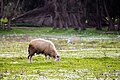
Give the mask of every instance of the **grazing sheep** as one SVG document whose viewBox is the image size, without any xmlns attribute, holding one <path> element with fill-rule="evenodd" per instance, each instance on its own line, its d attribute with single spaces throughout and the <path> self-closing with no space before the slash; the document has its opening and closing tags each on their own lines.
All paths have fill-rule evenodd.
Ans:
<svg viewBox="0 0 120 80">
<path fill-rule="evenodd" d="M 38 54 L 44 54 L 45 56 L 45 61 L 47 58 L 48 55 L 50 59 L 50 57 L 54 58 L 55 61 L 59 61 L 59 57 L 60 57 L 54 45 L 51 41 L 42 39 L 33 39 L 32 41 L 31 39 L 28 49 L 28 54 L 29 52 L 28 58 L 30 61 L 31 62 L 32 57 L 35 53 Z"/>
<path fill-rule="evenodd" d="M 69 38 L 68 38 L 67 42 L 68 44 L 72 44 L 77 41 L 80 41 L 81 39 L 81 38 L 74 36 Z"/>
</svg>

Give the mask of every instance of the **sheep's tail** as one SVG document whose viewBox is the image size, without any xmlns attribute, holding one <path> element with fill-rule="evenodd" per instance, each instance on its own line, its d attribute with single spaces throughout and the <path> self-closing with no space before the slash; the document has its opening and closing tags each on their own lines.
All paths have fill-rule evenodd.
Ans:
<svg viewBox="0 0 120 80">
<path fill-rule="evenodd" d="M 30 54 L 30 51 L 31 45 L 29 45 L 28 50 L 28 54 Z"/>
<path fill-rule="evenodd" d="M 28 60 L 29 58 L 31 53 L 32 47 L 33 46 L 29 44 L 28 51 Z"/>
</svg>

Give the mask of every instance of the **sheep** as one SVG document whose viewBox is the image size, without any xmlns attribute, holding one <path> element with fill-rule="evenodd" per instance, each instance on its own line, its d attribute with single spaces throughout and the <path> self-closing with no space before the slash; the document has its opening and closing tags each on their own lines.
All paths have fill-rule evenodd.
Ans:
<svg viewBox="0 0 120 80">
<path fill-rule="evenodd" d="M 82 39 L 80 38 L 75 36 L 71 36 L 73 37 L 68 38 L 67 42 L 68 44 L 72 44 L 77 41 L 80 41 Z"/>
<path fill-rule="evenodd" d="M 44 54 L 45 56 L 45 60 L 46 60 L 48 55 L 49 59 L 50 59 L 50 57 L 54 58 L 54 61 L 59 61 L 60 56 L 57 51 L 54 45 L 51 41 L 43 39 L 37 38 L 39 39 L 34 39 L 30 41 L 28 49 L 28 55 L 29 53 L 28 58 L 28 59 L 30 62 L 31 64 L 32 57 L 35 53 L 38 54 Z"/>
</svg>

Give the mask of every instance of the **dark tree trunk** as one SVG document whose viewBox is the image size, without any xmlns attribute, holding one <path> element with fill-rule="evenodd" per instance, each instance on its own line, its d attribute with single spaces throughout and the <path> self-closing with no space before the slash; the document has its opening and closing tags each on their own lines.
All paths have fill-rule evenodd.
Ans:
<svg viewBox="0 0 120 80">
<path fill-rule="evenodd" d="M 0 0 L 0 7 L 1 9 L 0 14 L 0 18 L 3 18 L 3 8 L 4 4 L 3 6 L 3 0 Z M 3 21 L 2 23 L 0 20 L 1 25 L 0 28 L 3 29 L 4 29 Z"/>
<path fill-rule="evenodd" d="M 86 24 L 87 12 L 87 0 L 84 0 L 81 4 L 81 13 L 82 11 L 80 20 L 81 22 L 80 23 L 82 31 L 83 30 L 87 29 L 86 28 Z M 79 16 L 80 16 L 80 15 L 79 14 Z"/>
<path fill-rule="evenodd" d="M 118 24 L 118 29 L 116 30 L 120 31 L 120 16 L 117 18 L 119 19 Z"/>
<path fill-rule="evenodd" d="M 12 19 L 8 18 L 8 23 L 7 27 L 8 25 L 8 30 L 12 29 L 11 28 L 11 20 Z"/>
<path fill-rule="evenodd" d="M 108 24 L 109 22 L 108 29 L 110 31 L 115 30 L 115 28 L 112 21 L 112 18 L 111 18 L 107 9 L 105 1 L 104 2 L 104 6 L 106 14 L 108 18 Z"/>
<path fill-rule="evenodd" d="M 97 15 L 96 20 L 97 24 L 96 29 L 98 30 L 102 30 L 102 26 L 101 19 L 102 21 L 101 17 L 102 19 L 101 13 L 102 15 L 101 10 L 102 12 L 101 7 L 102 9 L 101 4 L 101 0 L 96 0 L 96 9 Z"/>
<path fill-rule="evenodd" d="M 15 7 L 14 11 L 15 13 L 17 9 L 20 2 L 20 0 L 17 0 L 17 3 Z"/>
<path fill-rule="evenodd" d="M 114 26 L 111 18 L 109 18 L 109 23 L 108 30 L 111 31 L 115 30 L 115 27 Z"/>
</svg>

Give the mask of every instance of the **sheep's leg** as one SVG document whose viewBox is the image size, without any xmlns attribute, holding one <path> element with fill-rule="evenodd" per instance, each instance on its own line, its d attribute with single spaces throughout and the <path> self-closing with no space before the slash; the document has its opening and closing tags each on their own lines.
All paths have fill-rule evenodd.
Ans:
<svg viewBox="0 0 120 80">
<path fill-rule="evenodd" d="M 35 54 L 33 53 L 34 54 L 29 54 L 28 59 L 31 64 L 32 61 L 32 56 Z"/>
<path fill-rule="evenodd" d="M 50 60 L 50 56 L 48 56 L 49 61 Z"/>
<path fill-rule="evenodd" d="M 32 61 L 32 56 L 30 56 L 30 60 L 29 58 L 30 64 Z"/>
<path fill-rule="evenodd" d="M 28 55 L 28 62 L 30 62 L 30 55 Z"/>
<path fill-rule="evenodd" d="M 32 63 L 31 62 L 32 56 L 30 54 L 28 57 L 28 62 Z"/>
<path fill-rule="evenodd" d="M 47 55 L 45 53 L 45 57 L 44 61 L 48 60 L 47 59 Z"/>
<path fill-rule="evenodd" d="M 28 55 L 28 61 L 30 56 L 31 55 Z"/>
</svg>

